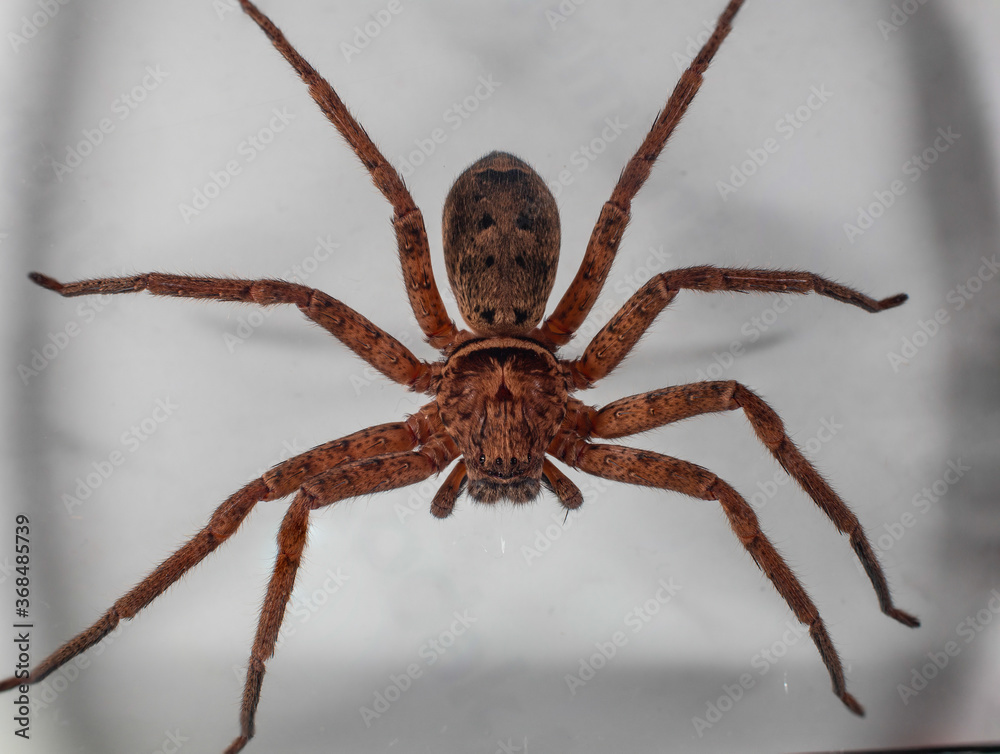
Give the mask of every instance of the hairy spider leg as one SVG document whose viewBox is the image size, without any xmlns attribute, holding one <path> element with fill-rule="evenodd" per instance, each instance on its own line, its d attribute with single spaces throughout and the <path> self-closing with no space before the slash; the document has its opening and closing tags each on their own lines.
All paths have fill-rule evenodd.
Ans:
<svg viewBox="0 0 1000 754">
<path fill-rule="evenodd" d="M 731 486 L 706 469 L 689 462 L 652 452 L 621 446 L 591 444 L 581 439 L 567 445 L 561 460 L 580 470 L 610 480 L 679 492 L 702 500 L 716 500 L 720 503 L 734 533 L 801 623 L 807 626 L 810 634 L 830 675 L 834 692 L 851 712 L 863 717 L 864 709 L 847 690 L 842 664 L 816 607 L 788 565 L 763 533 L 753 509 Z"/>
<path fill-rule="evenodd" d="M 249 662 L 240 715 L 241 732 L 226 750 L 226 754 L 234 754 L 242 750 L 255 733 L 255 716 L 267 660 L 272 657 L 306 541 L 309 512 L 351 497 L 394 489 L 418 483 L 441 470 L 454 456 L 454 448 L 446 451 L 445 444 L 433 443 L 433 439 L 416 451 L 387 454 L 351 462 L 321 473 L 304 482 L 285 515 L 277 538 L 279 549 L 271 579 L 268 586 Z"/>
<path fill-rule="evenodd" d="M 745 0 L 731 0 L 719 18 L 712 34 L 678 81 L 663 110 L 659 113 L 645 139 L 622 172 L 609 200 L 603 207 L 588 243 L 581 265 L 572 282 L 553 312 L 535 332 L 541 340 L 556 346 L 567 344 L 587 317 L 601 291 L 617 252 L 622 236 L 630 218 L 631 202 L 647 179 L 654 163 L 700 88 L 706 70 L 730 31 L 732 21 Z"/>
<path fill-rule="evenodd" d="M 853 289 L 809 272 L 699 266 L 665 272 L 655 276 L 636 291 L 590 342 L 581 358 L 564 363 L 570 370 L 577 388 L 589 387 L 612 371 L 632 349 L 657 316 L 674 298 L 680 290 L 746 292 L 763 292 L 803 294 L 813 292 L 863 309 L 868 312 L 879 312 L 899 306 L 907 300 L 907 294 L 899 294 L 880 300 L 873 299 Z"/>
<path fill-rule="evenodd" d="M 327 118 L 337 129 L 369 172 L 376 186 L 391 204 L 394 211 L 393 226 L 396 233 L 405 286 L 413 312 L 422 331 L 432 346 L 443 349 L 449 346 L 459 334 L 445 307 L 435 282 L 431 264 L 429 245 L 423 217 L 399 174 L 384 157 L 364 129 L 350 113 L 334 89 L 291 45 L 277 26 L 249 0 L 240 0 L 243 9 L 269 38 L 274 46 L 292 66 L 309 89 L 309 93 Z"/>
<path fill-rule="evenodd" d="M 436 366 L 419 360 L 399 341 L 347 305 L 321 291 L 295 283 L 276 280 L 246 280 L 187 276 L 159 273 L 149 273 L 126 277 L 94 279 L 68 283 L 61 283 L 41 273 L 33 272 L 28 275 L 34 283 L 67 297 L 94 294 L 128 293 L 146 291 L 154 295 L 207 299 L 257 304 L 263 306 L 290 304 L 297 305 L 305 316 L 328 331 L 364 360 L 390 379 L 420 392 L 428 392 Z"/>
<path fill-rule="evenodd" d="M 858 518 L 811 463 L 807 461 L 786 433 L 783 422 L 775 411 L 757 395 L 736 381 L 704 382 L 677 386 L 620 399 L 593 413 L 590 419 L 593 437 L 610 439 L 632 435 L 697 415 L 742 409 L 757 436 L 783 468 L 801 487 L 842 533 L 849 536 L 851 545 L 869 577 L 877 596 L 882 612 L 910 628 L 921 625 L 916 617 L 894 606 L 885 575 Z"/>
<path fill-rule="evenodd" d="M 418 445 L 420 435 L 427 432 L 412 416 L 410 421 L 385 424 L 366 429 L 316 447 L 279 464 L 232 495 L 217 508 L 206 526 L 119 600 L 94 624 L 64 644 L 36 666 L 26 678 L 13 677 L 0 681 L 0 692 L 23 684 L 36 683 L 73 658 L 98 642 L 114 629 L 122 619 L 130 619 L 164 592 L 170 586 L 231 536 L 259 501 L 280 499 L 294 492 L 304 481 L 332 468 L 360 459 L 412 449 Z"/>
</svg>

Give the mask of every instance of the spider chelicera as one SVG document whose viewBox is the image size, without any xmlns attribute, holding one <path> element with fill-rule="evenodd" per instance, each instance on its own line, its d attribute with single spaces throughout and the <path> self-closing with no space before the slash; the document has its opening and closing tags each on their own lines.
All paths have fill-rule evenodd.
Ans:
<svg viewBox="0 0 1000 754">
<path fill-rule="evenodd" d="M 241 713 L 241 732 L 226 751 L 239 752 L 254 734 L 254 720 L 267 659 L 272 655 L 305 545 L 309 512 L 344 499 L 416 484 L 454 464 L 432 502 L 432 515 L 447 518 L 463 490 L 478 503 L 530 503 L 545 486 L 570 511 L 582 505 L 582 493 L 552 460 L 606 479 L 678 492 L 720 503 L 737 537 L 810 633 L 831 676 L 834 692 L 853 713 L 864 713 L 847 689 L 841 662 L 817 609 L 787 564 L 762 532 L 753 509 L 730 485 L 698 465 L 656 453 L 592 440 L 620 438 L 701 414 L 741 409 L 762 443 L 849 540 L 873 585 L 883 612 L 907 626 L 918 626 L 917 618 L 894 607 L 884 574 L 856 516 L 790 441 L 778 416 L 761 398 L 736 381 L 711 381 L 670 387 L 624 398 L 597 410 L 572 396 L 615 370 L 653 321 L 681 290 L 818 294 L 877 313 L 904 303 L 905 293 L 878 300 L 809 272 L 695 267 L 657 274 L 638 290 L 595 336 L 578 359 L 562 359 L 558 354 L 580 328 L 602 290 L 629 218 L 631 203 L 700 86 L 703 74 L 728 33 L 743 0 L 730 0 L 704 47 L 686 70 L 603 207 L 574 280 L 549 316 L 542 320 L 554 282 L 561 238 L 556 202 L 542 178 L 526 162 L 506 152 L 492 152 L 471 165 L 457 178 L 444 203 L 443 243 L 448 279 L 469 330 L 459 330 L 448 315 L 434 279 L 423 218 L 405 185 L 331 87 L 291 46 L 277 27 L 248 0 L 240 4 L 302 78 L 320 109 L 346 139 L 394 210 L 393 222 L 409 303 L 427 341 L 442 352 L 440 362 L 421 362 L 399 341 L 344 304 L 320 291 L 292 282 L 194 277 L 155 273 L 63 283 L 37 272 L 29 275 L 36 284 L 66 296 L 136 292 L 268 305 L 292 304 L 388 378 L 432 399 L 407 420 L 371 427 L 314 448 L 277 465 L 221 503 L 206 526 L 86 629 L 34 668 L 0 683 L 0 691 L 38 682 L 137 613 L 232 535 L 258 502 L 294 495 L 278 533 L 279 552 L 263 605 L 249 663 Z"/>
</svg>

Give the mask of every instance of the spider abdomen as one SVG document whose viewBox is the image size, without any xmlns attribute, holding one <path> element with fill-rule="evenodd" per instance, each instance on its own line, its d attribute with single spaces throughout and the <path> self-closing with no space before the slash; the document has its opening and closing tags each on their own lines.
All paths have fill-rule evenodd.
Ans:
<svg viewBox="0 0 1000 754">
<path fill-rule="evenodd" d="M 464 319 L 476 333 L 484 335 L 515 335 L 528 333 L 540 322 L 554 283 L 559 254 L 560 226 L 555 200 L 542 178 L 526 163 L 512 154 L 495 151 L 480 159 L 464 171 L 454 183 L 445 202 L 443 215 L 444 253 L 449 281 Z"/>
</svg>

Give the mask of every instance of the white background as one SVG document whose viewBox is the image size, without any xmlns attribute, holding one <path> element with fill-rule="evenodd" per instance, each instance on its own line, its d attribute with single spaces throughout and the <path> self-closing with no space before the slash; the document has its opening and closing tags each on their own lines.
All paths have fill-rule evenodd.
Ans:
<svg viewBox="0 0 1000 754">
<path fill-rule="evenodd" d="M 909 292 L 906 306 L 877 316 L 815 296 L 798 297 L 774 320 L 774 297 L 681 294 L 622 368 L 584 398 L 593 404 L 710 375 L 744 381 L 768 400 L 877 541 L 898 604 L 924 619 L 916 632 L 883 617 L 847 543 L 802 492 L 787 484 L 763 495 L 778 468 L 739 414 L 697 419 L 628 442 L 706 465 L 755 501 L 764 527 L 814 597 L 844 660 L 850 688 L 869 713 L 856 720 L 830 692 L 828 675 L 810 641 L 785 632 L 793 616 L 734 538 L 717 504 L 625 486 L 585 486 L 589 500 L 567 528 L 552 496 L 520 509 L 487 510 L 463 500 L 445 523 L 431 518 L 426 488 L 343 503 L 314 515 L 288 636 L 268 666 L 252 751 L 496 751 L 517 746 L 543 752 L 799 750 L 932 744 L 999 738 L 1000 714 L 1000 598 L 997 438 L 998 279 L 992 279 L 958 312 L 953 294 L 998 250 L 999 7 L 989 2 L 929 2 L 892 33 L 878 27 L 894 13 L 889 2 L 808 3 L 749 0 L 688 115 L 634 205 L 633 220 L 598 308 L 611 312 L 646 276 L 673 267 L 707 263 L 811 269 L 880 296 Z M 419 400 L 372 373 L 336 341 L 291 310 L 274 311 L 233 348 L 227 340 L 255 310 L 234 305 L 121 295 L 99 311 L 31 286 L 24 275 L 35 268 L 63 280 L 152 270 L 247 277 L 288 276 L 295 265 L 312 270 L 307 282 L 343 299 L 431 360 L 406 304 L 385 200 L 262 34 L 227 3 L 69 2 L 26 44 L 11 40 L 40 5 L 5 3 L 0 50 L 3 100 L 0 202 L 3 494 L 0 530 L 0 666 L 12 666 L 13 516 L 31 516 L 32 657 L 37 661 L 92 621 L 205 521 L 221 499 L 291 452 L 412 412 Z M 575 271 L 598 210 L 680 73 L 676 59 L 721 9 L 722 2 L 585 2 L 552 27 L 557 4 L 409 1 L 361 52 L 347 59 L 340 44 L 387 5 L 304 0 L 263 6 L 303 54 L 326 75 L 395 165 L 440 127 L 448 137 L 406 181 L 425 214 L 440 286 L 440 206 L 451 182 L 465 166 L 495 147 L 519 153 L 550 182 L 567 169 L 574 180 L 559 193 L 564 249 L 557 296 Z M 237 536 L 130 623 L 69 682 L 54 675 L 20 751 L 134 752 L 222 750 L 236 733 L 242 678 L 285 504 L 261 503 Z M 908 190 L 853 244 L 842 228 L 898 178 Z M 232 158 L 242 170 L 203 212 L 186 222 L 179 208 Z M 723 199 L 716 184 L 772 136 L 780 147 L 738 192 Z M 423 674 L 368 728 L 359 711 L 413 662 Z M 574 695 L 565 680 L 618 630 L 629 642 Z M 104 117 L 115 127 L 79 167 L 59 177 L 53 167 Z M 902 167 L 949 126 L 961 137 L 914 183 Z M 251 163 L 238 152 L 242 141 L 267 126 L 276 107 L 295 117 Z M 833 94 L 787 141 L 776 123 L 805 102 L 815 85 Z M 455 130 L 444 114 L 489 76 L 501 85 Z M 420 647 L 448 630 L 457 611 L 476 621 L 433 666 Z M 899 693 L 951 640 L 961 650 L 907 704 Z M 942 307 L 950 319 L 903 367 L 889 360 Z M 148 65 L 169 75 L 122 121 L 114 101 L 143 81 Z M 65 498 L 116 449 L 126 460 L 78 506 Z M 655 595 L 662 579 L 681 588 L 639 632 L 629 629 L 628 615 Z M 584 171 L 573 153 L 600 134 L 608 117 L 628 126 Z M 121 436 L 152 416 L 159 399 L 177 406 L 133 452 Z M 921 489 L 943 481 L 949 461 L 970 469 L 928 508 L 913 504 Z M 76 335 L 35 375 L 22 369 L 72 322 Z M 754 682 L 718 719 L 710 711 L 743 674 Z M 2 748 L 13 746 L 12 704 L 0 703 Z M 960 625 L 980 611 L 989 624 L 966 644 Z M 317 237 L 340 244 L 336 254 L 314 265 Z M 333 595 L 323 589 L 336 569 L 349 580 Z M 759 653 L 772 646 L 784 656 L 769 665 Z"/>
</svg>

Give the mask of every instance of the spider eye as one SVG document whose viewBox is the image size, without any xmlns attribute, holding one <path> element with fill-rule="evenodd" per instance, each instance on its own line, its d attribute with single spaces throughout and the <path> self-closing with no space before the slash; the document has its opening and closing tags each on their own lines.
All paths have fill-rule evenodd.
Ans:
<svg viewBox="0 0 1000 754">
<path fill-rule="evenodd" d="M 485 455 L 481 455 L 479 459 L 480 466 L 481 465 L 485 465 L 486 459 Z"/>
<path fill-rule="evenodd" d="M 512 457 L 510 460 L 511 464 L 512 467 L 516 467 L 518 463 L 518 459 L 516 457 Z"/>
<path fill-rule="evenodd" d="M 526 463 L 530 463 L 532 458 L 530 451 L 528 454 L 527 452 Z"/>
</svg>

